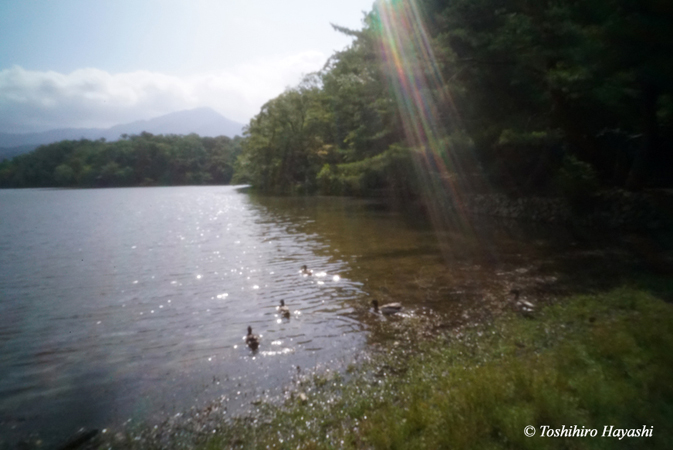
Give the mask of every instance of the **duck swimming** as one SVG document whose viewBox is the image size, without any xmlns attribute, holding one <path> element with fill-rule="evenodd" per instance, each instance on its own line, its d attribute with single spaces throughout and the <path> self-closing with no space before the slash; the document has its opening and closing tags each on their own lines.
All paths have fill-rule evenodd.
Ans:
<svg viewBox="0 0 673 450">
<path fill-rule="evenodd" d="M 308 269 L 306 265 L 303 265 L 301 268 L 301 274 L 304 275 L 309 275 L 309 276 L 313 274 L 313 271 L 309 269 Z"/>
<path fill-rule="evenodd" d="M 523 315 L 527 317 L 531 317 L 535 310 L 535 305 L 525 300 L 520 299 L 521 291 L 518 289 L 512 289 L 509 293 L 514 295 L 514 300 L 517 307 Z"/>
<path fill-rule="evenodd" d="M 290 312 L 289 308 L 285 305 L 285 303 L 283 299 L 281 299 L 280 302 L 279 311 L 283 318 L 290 318 Z"/>
<path fill-rule="evenodd" d="M 383 305 L 379 307 L 378 300 L 373 299 L 372 304 L 375 313 L 381 313 L 385 315 L 392 315 L 400 312 L 403 308 L 401 303 L 391 303 Z"/>
<path fill-rule="evenodd" d="M 258 335 L 252 334 L 252 330 L 251 326 L 248 326 L 248 333 L 245 339 L 247 345 L 250 349 L 254 351 L 255 349 L 256 351 L 259 346 L 259 339 L 260 339 Z"/>
</svg>

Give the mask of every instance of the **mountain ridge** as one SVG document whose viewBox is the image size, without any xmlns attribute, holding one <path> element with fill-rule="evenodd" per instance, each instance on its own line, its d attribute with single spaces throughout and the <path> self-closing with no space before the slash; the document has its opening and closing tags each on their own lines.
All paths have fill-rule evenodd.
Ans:
<svg viewBox="0 0 673 450">
<path fill-rule="evenodd" d="M 145 120 L 141 120 L 117 125 L 107 128 L 62 128 L 33 133 L 0 133 L 0 155 L 10 150 L 26 149 L 32 147 L 23 153 L 30 151 L 38 146 L 65 140 L 78 140 L 83 138 L 93 140 L 104 138 L 109 141 L 117 141 L 123 134 L 134 135 L 144 131 L 153 134 L 174 134 L 183 135 L 195 133 L 203 137 L 213 137 L 224 135 L 232 138 L 242 134 L 243 124 L 230 120 L 208 107 L 202 107 L 189 110 L 183 110 Z"/>
</svg>

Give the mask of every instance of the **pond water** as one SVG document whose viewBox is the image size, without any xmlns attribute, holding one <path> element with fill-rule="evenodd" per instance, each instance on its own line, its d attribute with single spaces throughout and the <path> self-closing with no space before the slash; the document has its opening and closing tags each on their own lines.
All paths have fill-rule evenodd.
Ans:
<svg viewBox="0 0 673 450">
<path fill-rule="evenodd" d="M 246 409 L 254 400 L 279 395 L 300 368 L 344 368 L 360 351 L 381 338 L 375 331 L 383 319 L 368 310 L 371 299 L 403 302 L 409 315 L 436 316 L 438 326 L 454 327 L 498 314 L 511 306 L 509 290 L 515 286 L 540 299 L 563 288 L 563 263 L 574 264 L 582 257 L 585 272 L 606 271 L 604 249 L 597 253 L 578 242 L 578 237 L 560 230 L 525 230 L 505 224 L 483 224 L 438 231 L 421 220 L 391 210 L 373 201 L 338 198 L 274 198 L 253 196 L 234 187 L 179 187 L 84 190 L 0 190 L 0 443 L 11 444 L 29 436 L 39 436 L 46 444 L 59 442 L 81 427 L 101 428 L 135 420 L 158 420 L 218 399 L 224 399 L 230 415 Z M 261 336 L 260 350 L 251 353 L 243 340 L 248 324 Z M 282 298 L 292 310 L 291 319 L 281 319 L 276 308 Z M 624 249 L 615 248 L 610 261 L 628 260 Z M 312 276 L 301 275 L 299 268 L 306 263 L 314 272 Z"/>
</svg>

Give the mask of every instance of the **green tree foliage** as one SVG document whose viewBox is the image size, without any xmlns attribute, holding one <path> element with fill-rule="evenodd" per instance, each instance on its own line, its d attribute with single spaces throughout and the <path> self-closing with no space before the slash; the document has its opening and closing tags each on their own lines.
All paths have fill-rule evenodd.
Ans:
<svg viewBox="0 0 673 450">
<path fill-rule="evenodd" d="M 250 182 L 262 191 L 282 193 L 313 192 L 317 190 L 332 194 L 365 194 L 371 190 L 387 187 L 386 181 L 393 178 L 386 173 L 387 162 L 397 158 L 387 158 L 384 154 L 400 153 L 391 149 L 391 145 L 401 143 L 403 136 L 394 100 L 386 85 L 376 47 L 376 33 L 370 26 L 359 32 L 336 27 L 339 31 L 356 36 L 353 46 L 332 56 L 322 71 L 310 75 L 296 88 L 290 89 L 265 105 L 246 130 L 243 152 L 237 164 L 236 180 Z M 373 20 L 373 16 L 368 14 L 366 21 Z"/>
<path fill-rule="evenodd" d="M 382 189 L 416 195 L 423 185 L 445 185 L 452 176 L 463 180 L 478 175 L 482 180 L 513 192 L 560 189 L 574 193 L 588 190 L 567 186 L 578 177 L 568 176 L 568 163 L 591 171 L 600 183 L 632 188 L 673 183 L 673 32 L 673 3 L 659 0 L 555 1 L 523 0 L 398 0 L 375 3 L 373 11 L 365 16 L 363 31 L 334 28 L 354 37 L 352 46 L 333 55 L 324 68 L 299 85 L 267 103 L 248 126 L 243 152 L 237 164 L 237 179 L 248 181 L 265 192 L 321 191 L 325 193 L 366 195 Z"/>
<path fill-rule="evenodd" d="M 314 168 L 320 166 L 315 163 L 324 151 L 320 130 L 325 116 L 320 105 L 320 90 L 308 77 L 298 88 L 288 90 L 280 96 L 264 105 L 261 111 L 250 123 L 246 132 L 247 138 L 243 144 L 244 154 L 239 162 L 237 179 L 251 181 L 263 191 L 295 192 L 302 189 L 310 189 L 315 179 Z"/>
<path fill-rule="evenodd" d="M 446 67 L 445 76 L 454 78 L 461 86 L 458 108 L 463 113 L 482 160 L 496 178 L 531 182 L 532 187 L 552 178 L 548 175 L 561 164 L 560 154 L 569 153 L 590 164 L 597 170 L 604 182 L 636 188 L 663 177 L 652 168 L 673 163 L 663 150 L 671 145 L 671 123 L 661 119 L 670 116 L 670 106 L 667 102 L 673 91 L 670 53 L 673 49 L 673 5 L 656 0 L 565 1 L 543 2 L 528 0 L 455 0 L 448 2 L 435 2 L 437 38 L 453 57 L 452 64 Z M 510 145 L 513 134 L 525 139 L 527 135 L 546 135 L 547 139 L 525 145 Z M 527 178 L 526 173 L 539 175 L 534 179 Z"/>
<path fill-rule="evenodd" d="M 223 136 L 212 138 L 208 137 L 202 138 L 194 134 L 186 136 L 170 135 L 154 135 L 144 132 L 139 135 L 127 136 L 116 142 L 82 140 L 78 141 L 64 141 L 39 147 L 34 151 L 0 163 L 0 187 L 101 187 L 155 185 L 218 184 L 228 184 L 232 179 L 235 161 L 241 151 L 241 138 L 237 137 L 233 139 Z"/>
</svg>

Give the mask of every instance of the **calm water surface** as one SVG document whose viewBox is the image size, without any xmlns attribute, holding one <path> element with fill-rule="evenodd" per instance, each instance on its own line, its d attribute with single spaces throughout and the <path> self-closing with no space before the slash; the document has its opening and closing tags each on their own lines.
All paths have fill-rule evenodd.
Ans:
<svg viewBox="0 0 673 450">
<path fill-rule="evenodd" d="M 370 313 L 367 306 L 374 296 L 384 301 L 402 301 L 411 313 L 442 312 L 452 326 L 478 315 L 496 313 L 508 307 L 508 290 L 513 286 L 541 289 L 558 283 L 559 269 L 575 237 L 563 235 L 561 247 L 550 246 L 548 238 L 530 239 L 530 230 L 523 235 L 508 227 L 471 227 L 441 232 L 369 201 L 334 198 L 268 198 L 251 196 L 232 187 L 183 187 L 88 190 L 0 190 L 0 442 L 11 443 L 35 432 L 48 443 L 59 442 L 82 426 L 100 428 L 134 419 L 159 419 L 194 406 L 201 407 L 216 398 L 225 398 L 232 414 L 261 397 L 278 395 L 300 368 L 341 368 L 374 339 L 371 325 L 382 319 Z M 263 337 L 259 352 L 253 353 L 243 344 L 247 325 Z M 289 320 L 279 318 L 276 307 L 283 298 L 294 312 Z M 298 270 L 303 263 L 314 269 L 314 277 L 302 276 Z"/>
</svg>

